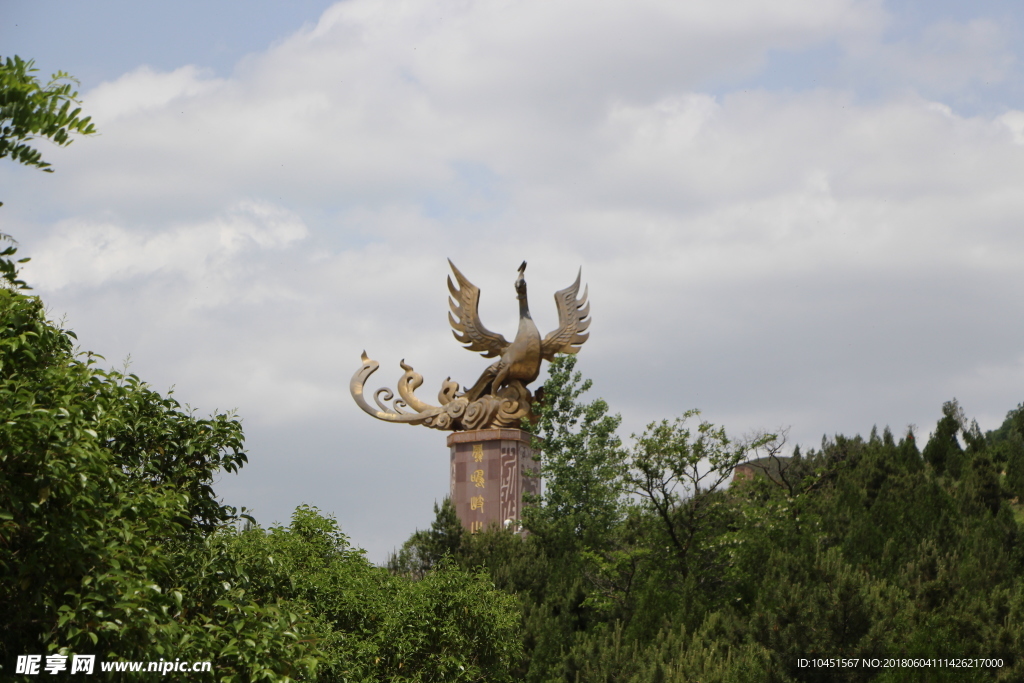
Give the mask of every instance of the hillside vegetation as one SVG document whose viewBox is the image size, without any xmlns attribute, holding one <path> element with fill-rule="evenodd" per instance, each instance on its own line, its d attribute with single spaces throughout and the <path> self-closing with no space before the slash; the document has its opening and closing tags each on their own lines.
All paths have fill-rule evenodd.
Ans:
<svg viewBox="0 0 1024 683">
<path fill-rule="evenodd" d="M 1011 410 L 1001 428 L 983 435 L 952 400 L 946 404 L 931 437 L 921 450 L 911 430 L 898 439 L 886 428 L 865 438 L 836 436 L 804 454 L 797 448 L 782 459 L 782 438 L 772 434 L 739 444 L 692 412 L 675 421 L 655 422 L 626 450 L 612 434 L 617 423 L 601 400 L 582 404 L 579 394 L 590 385 L 572 372 L 574 358 L 557 359 L 544 390 L 552 398 L 536 431 L 545 438 L 545 494 L 523 521 L 531 533 L 525 540 L 499 529 L 472 536 L 461 533 L 450 504 L 440 506 L 431 529 L 415 533 L 390 562 L 394 572 L 426 577 L 441 557 L 449 555 L 463 568 L 483 567 L 499 589 L 516 596 L 522 619 L 523 656 L 515 670 L 516 680 L 665 682 L 686 681 L 976 681 L 1024 679 L 1024 580 L 1018 500 L 1024 490 L 1024 409 Z M 824 657 L 867 659 L 981 658 L 1002 660 L 1001 666 L 964 666 L 811 668 L 798 660 Z M 763 474 L 727 487 L 734 465 L 754 457 L 783 465 L 762 468 Z"/>
</svg>

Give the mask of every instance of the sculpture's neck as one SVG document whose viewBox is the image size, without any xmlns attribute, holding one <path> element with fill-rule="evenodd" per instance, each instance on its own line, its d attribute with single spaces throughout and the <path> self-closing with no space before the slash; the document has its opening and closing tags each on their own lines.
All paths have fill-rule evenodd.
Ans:
<svg viewBox="0 0 1024 683">
<path fill-rule="evenodd" d="M 524 291 L 517 296 L 519 303 L 520 318 L 533 318 L 529 312 L 527 296 L 524 286 Z"/>
</svg>

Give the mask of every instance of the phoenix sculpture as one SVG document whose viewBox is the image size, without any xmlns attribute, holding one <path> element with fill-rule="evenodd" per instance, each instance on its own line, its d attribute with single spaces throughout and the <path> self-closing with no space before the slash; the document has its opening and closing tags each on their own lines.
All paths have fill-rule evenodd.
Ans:
<svg viewBox="0 0 1024 683">
<path fill-rule="evenodd" d="M 526 261 L 519 267 L 515 285 L 519 306 L 519 326 L 515 337 L 510 343 L 505 337 L 486 328 L 479 317 L 480 290 L 449 260 L 456 282 L 448 278 L 450 321 L 455 338 L 467 349 L 488 358 L 498 358 L 469 389 L 462 391 L 459 384 L 447 377 L 438 395 L 439 406 L 431 405 L 418 398 L 414 393 L 423 383 L 423 377 L 402 359 L 400 366 L 405 372 L 398 384 L 399 399 L 387 388 L 378 389 L 374 394 L 375 407 L 366 401 L 364 384 L 380 365 L 362 353 L 362 366 L 351 379 L 350 388 L 353 398 L 363 411 L 383 421 L 426 426 L 441 430 L 472 430 L 496 427 L 518 427 L 523 418 L 533 418 L 532 407 L 541 392 L 533 393 L 526 386 L 539 377 L 542 360 L 552 361 L 558 353 L 575 354 L 589 337 L 587 330 L 590 324 L 587 289 L 579 295 L 581 270 L 573 284 L 555 294 L 560 326 L 542 338 L 529 310 L 525 277 Z"/>
</svg>

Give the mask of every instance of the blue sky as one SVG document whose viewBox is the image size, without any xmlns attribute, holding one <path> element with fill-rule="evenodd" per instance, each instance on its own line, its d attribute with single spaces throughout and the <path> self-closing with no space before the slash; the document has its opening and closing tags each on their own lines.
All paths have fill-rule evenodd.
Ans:
<svg viewBox="0 0 1024 683">
<path fill-rule="evenodd" d="M 55 3 L 50 0 L 34 3 L 9 0 L 3 3 L 6 20 L 0 28 L 0 42 L 8 54 L 34 55 L 41 70 L 47 74 L 75 63 L 74 75 L 87 87 L 112 80 L 144 63 L 158 70 L 172 70 L 184 64 L 195 64 L 221 77 L 229 77 L 242 57 L 261 52 L 296 30 L 315 23 L 321 13 L 333 3 L 326 0 L 219 2 L 188 1 L 144 6 L 132 1 L 82 4 Z M 826 38 L 809 47 L 780 48 L 766 52 L 760 65 L 750 74 L 720 81 L 711 77 L 705 86 L 720 94 L 736 88 L 806 89 L 824 85 L 853 88 L 863 97 L 875 97 L 910 84 L 900 79 L 858 70 L 855 56 L 834 38 Z M 954 0 L 912 1 L 879 3 L 884 16 L 875 39 L 888 46 L 918 43 L 924 58 L 940 59 L 956 50 L 956 44 L 941 32 L 941 26 L 969 25 L 973 21 L 990 21 L 997 25 L 1004 48 L 1020 42 L 1022 11 L 1014 0 L 980 0 L 968 4 Z M 1021 106 L 1024 93 L 1019 63 L 1011 68 L 1016 78 L 988 79 L 980 75 L 967 87 L 958 87 L 954 99 L 965 112 Z M 933 83 L 916 82 L 912 86 L 921 90 L 944 90 Z"/>
<path fill-rule="evenodd" d="M 35 58 L 41 70 L 48 74 L 58 70 L 71 71 L 88 88 L 107 80 L 113 80 L 144 63 L 158 70 L 172 70 L 184 64 L 197 64 L 223 77 L 231 75 L 237 62 L 247 54 L 261 51 L 305 25 L 314 23 L 331 2 L 320 0 L 229 2 L 184 1 L 173 3 L 102 2 L 98 3 L 25 2 L 6 0 L 3 4 L 5 20 L 0 28 L 0 41 L 6 53 Z"/>
<path fill-rule="evenodd" d="M 357 409 L 346 390 L 364 347 L 383 367 L 373 379 L 394 385 L 402 357 L 423 373 L 429 393 L 447 376 L 470 384 L 487 362 L 458 348 L 446 326 L 447 257 L 483 290 L 481 311 L 487 326 L 511 335 L 517 315 L 512 287 L 518 264 L 527 258 L 532 310 L 542 329 L 556 324 L 550 294 L 570 283 L 580 265 L 590 287 L 594 324 L 578 366 L 624 420 L 623 436 L 694 407 L 735 434 L 786 427 L 792 443 L 813 447 L 824 434 L 868 432 L 874 424 L 927 434 L 952 396 L 988 430 L 1024 398 L 1024 307 L 1020 275 L 1024 261 L 1024 76 L 1021 60 L 1023 10 L 1014 2 L 884 2 L 872 0 L 549 2 L 349 0 L 345 2 L 3 3 L 0 54 L 34 58 L 44 74 L 61 68 L 75 75 L 101 135 L 43 152 L 57 170 L 52 176 L 9 165 L 0 168 L 0 230 L 13 234 L 32 261 L 24 273 L 58 318 L 65 316 L 83 344 L 118 364 L 130 354 L 133 372 L 199 409 L 237 408 L 245 420 L 251 465 L 219 484 L 230 502 L 253 507 L 260 522 L 286 521 L 295 505 L 308 502 L 337 515 L 344 529 L 377 560 L 432 518 L 431 504 L 448 491 L 444 434 L 374 421 Z"/>
</svg>

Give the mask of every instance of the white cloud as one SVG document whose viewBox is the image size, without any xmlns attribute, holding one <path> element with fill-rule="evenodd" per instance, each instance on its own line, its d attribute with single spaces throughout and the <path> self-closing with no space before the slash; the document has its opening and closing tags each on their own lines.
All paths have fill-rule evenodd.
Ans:
<svg viewBox="0 0 1024 683">
<path fill-rule="evenodd" d="M 142 233 L 109 222 L 69 219 L 56 225 L 51 236 L 36 246 L 34 258 L 24 272 L 43 291 L 55 291 L 71 285 L 95 287 L 156 274 L 170 274 L 194 279 L 206 277 L 240 259 L 248 249 L 281 249 L 306 236 L 307 228 L 299 217 L 286 210 L 261 201 L 245 201 L 201 224 L 177 226 L 152 234 Z"/>
<path fill-rule="evenodd" d="M 1024 145 L 1024 111 L 1012 110 L 999 117 L 999 121 L 1009 129 L 1015 143 Z"/>
<path fill-rule="evenodd" d="M 142 114 L 152 110 L 166 107 L 185 98 L 190 98 L 209 93 L 225 85 L 224 80 L 211 78 L 208 73 L 193 65 L 187 65 L 166 73 L 158 72 L 147 66 L 142 66 L 114 81 L 102 84 L 88 93 L 88 112 L 94 119 L 109 123 L 120 118 Z"/>
<path fill-rule="evenodd" d="M 542 165 L 552 173 L 570 173 L 588 159 L 579 134 L 604 122 L 608 109 L 684 97 L 708 78 L 750 72 L 771 49 L 795 49 L 851 32 L 872 30 L 880 15 L 875 3 L 846 0 L 732 3 L 646 1 L 630 3 L 559 2 L 469 3 L 452 0 L 410 4 L 355 0 L 328 9 L 318 24 L 245 61 L 230 80 L 216 80 L 189 66 L 165 74 L 142 68 L 86 94 L 104 142 L 62 162 L 92 171 L 77 189 L 81 201 L 102 204 L 125 194 L 140 204 L 171 196 L 192 204 L 223 193 L 261 194 L 370 205 L 395 192 L 433 193 L 453 178 L 452 163 L 485 159 L 500 177 Z"/>
</svg>

